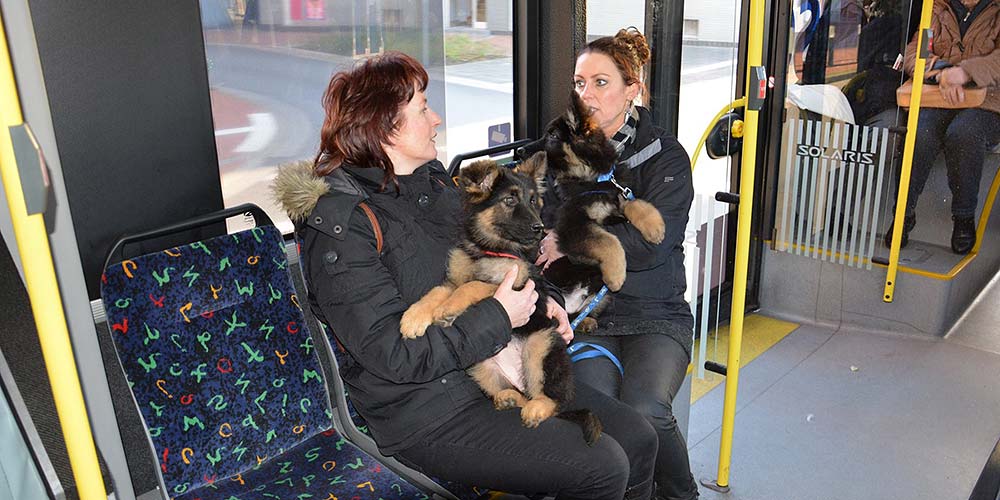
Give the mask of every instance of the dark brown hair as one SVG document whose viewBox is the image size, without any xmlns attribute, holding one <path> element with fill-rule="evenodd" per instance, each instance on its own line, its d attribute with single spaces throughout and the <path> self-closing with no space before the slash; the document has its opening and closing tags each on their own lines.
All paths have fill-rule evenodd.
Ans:
<svg viewBox="0 0 1000 500">
<path fill-rule="evenodd" d="M 591 52 L 601 53 L 611 58 L 619 71 L 626 85 L 639 83 L 644 98 L 647 93 L 642 77 L 642 67 L 649 62 L 651 53 L 645 37 L 634 27 L 620 29 L 614 36 L 605 36 L 592 41 L 581 50 L 580 55 Z"/>
<path fill-rule="evenodd" d="M 413 98 L 416 88 L 424 92 L 428 84 L 428 75 L 419 62 L 404 53 L 391 51 L 365 60 L 352 69 L 339 72 L 332 77 L 323 97 L 325 116 L 321 131 L 319 151 L 314 162 L 316 175 L 325 176 L 345 163 L 362 167 L 379 167 L 385 172 L 380 189 L 384 191 L 390 182 L 399 187 L 393 166 L 382 145 L 392 143 L 392 135 L 402 124 L 401 108 Z"/>
</svg>

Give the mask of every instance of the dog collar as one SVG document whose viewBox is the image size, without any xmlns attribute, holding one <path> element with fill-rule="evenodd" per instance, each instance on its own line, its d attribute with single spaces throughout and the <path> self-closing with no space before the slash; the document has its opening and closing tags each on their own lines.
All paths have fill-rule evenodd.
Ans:
<svg viewBox="0 0 1000 500">
<path fill-rule="evenodd" d="M 482 251 L 483 254 L 488 256 L 499 257 L 517 260 L 521 260 L 520 258 L 514 255 L 506 253 L 495 252 L 487 251 Z"/>
<path fill-rule="evenodd" d="M 618 183 L 614 176 L 615 168 L 613 164 L 611 169 L 608 173 L 599 175 L 597 178 L 597 182 L 611 182 L 614 187 L 618 189 L 620 193 L 626 200 L 630 200 L 634 199 L 634 195 L 629 187 L 625 187 Z"/>
<path fill-rule="evenodd" d="M 597 182 L 604 182 L 608 181 L 614 177 L 615 167 L 613 163 L 611 168 L 608 172 L 604 174 L 600 174 L 597 178 Z"/>
</svg>

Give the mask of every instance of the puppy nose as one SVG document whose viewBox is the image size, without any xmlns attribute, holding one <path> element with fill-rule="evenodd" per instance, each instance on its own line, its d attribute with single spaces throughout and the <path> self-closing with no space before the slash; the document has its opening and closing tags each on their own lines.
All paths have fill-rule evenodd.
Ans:
<svg viewBox="0 0 1000 500">
<path fill-rule="evenodd" d="M 544 229 L 544 224 L 540 223 L 536 223 L 531 226 L 533 231 L 538 232 L 542 232 Z"/>
</svg>

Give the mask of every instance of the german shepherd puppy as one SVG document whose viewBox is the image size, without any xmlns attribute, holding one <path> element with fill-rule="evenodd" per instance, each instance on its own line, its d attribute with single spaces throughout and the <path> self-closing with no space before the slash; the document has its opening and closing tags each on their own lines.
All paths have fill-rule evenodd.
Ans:
<svg viewBox="0 0 1000 500">
<path fill-rule="evenodd" d="M 557 321 L 546 316 L 548 296 L 539 271 L 533 264 L 545 228 L 538 213 L 541 207 L 541 185 L 545 169 L 544 153 L 538 153 L 512 170 L 499 166 L 493 161 L 476 162 L 462 170 L 458 179 L 463 195 L 465 219 L 463 241 L 450 252 L 447 282 L 434 288 L 405 312 L 401 322 L 401 334 L 408 339 L 423 335 L 430 324 L 450 325 L 453 320 L 470 306 L 493 295 L 512 263 L 518 270 L 515 288 L 521 289 L 529 279 L 535 282 L 538 299 L 535 312 L 526 325 L 514 329 L 511 342 L 521 348 L 520 392 L 505 376 L 499 364 L 490 359 L 479 363 L 468 370 L 484 392 L 492 398 L 497 409 L 521 408 L 521 420 L 526 427 L 532 428 L 553 415 L 581 425 L 587 443 L 592 445 L 601 434 L 601 423 L 590 410 L 559 412 L 574 396 L 571 364 L 562 338 L 556 331 Z"/>
<path fill-rule="evenodd" d="M 567 311 L 572 314 L 580 311 L 605 283 L 610 291 L 618 291 L 623 285 L 626 275 L 625 252 L 618 238 L 603 228 L 605 224 L 632 223 L 649 243 L 658 244 L 664 239 L 665 224 L 661 214 L 651 203 L 637 199 L 627 200 L 614 182 L 597 182 L 598 177 L 611 171 L 617 161 L 617 153 L 577 94 L 573 91 L 571 109 L 548 124 L 544 144 L 548 168 L 564 201 L 557 213 L 555 230 L 559 237 L 558 248 L 566 257 L 553 262 L 545 272 L 545 276 L 564 291 L 567 301 Z M 631 180 L 629 169 L 618 169 L 615 179 L 623 186 L 628 186 Z M 591 316 L 580 325 L 583 332 L 591 331 L 597 325 Z"/>
</svg>

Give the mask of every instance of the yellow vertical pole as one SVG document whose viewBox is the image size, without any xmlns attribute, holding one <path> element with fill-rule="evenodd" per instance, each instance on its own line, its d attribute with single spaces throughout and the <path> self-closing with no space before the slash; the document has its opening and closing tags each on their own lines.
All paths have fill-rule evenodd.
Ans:
<svg viewBox="0 0 1000 500">
<path fill-rule="evenodd" d="M 907 122 L 907 132 L 904 143 L 904 147 L 893 227 L 893 233 L 891 241 L 888 269 L 885 282 L 883 301 L 889 303 L 893 301 L 901 242 L 902 228 L 904 223 L 913 156 L 913 149 L 915 144 L 926 62 L 926 57 L 931 54 L 921 54 L 922 50 L 926 43 L 925 37 L 930 28 L 933 0 L 923 0 L 920 23 L 920 28 L 918 32 L 919 39 L 917 47 L 911 99 L 911 106 Z"/>
<path fill-rule="evenodd" d="M 741 165 L 740 188 L 736 249 L 732 297 L 730 334 L 719 458 L 716 487 L 728 490 L 736 407 L 744 316 L 750 243 L 750 235 L 755 177 L 759 111 L 748 106 L 745 112 L 745 131 Z M 762 65 L 764 26 L 764 0 L 750 0 L 749 16 L 746 96 L 758 90 L 750 88 L 750 78 L 754 67 Z"/>
<path fill-rule="evenodd" d="M 0 29 L 0 171 L 25 276 L 26 285 L 54 398 L 74 477 L 80 497 L 84 500 L 106 500 L 107 496 L 98 462 L 60 296 L 44 221 L 42 214 L 28 215 L 20 177 L 17 168 L 9 128 L 24 124 L 5 33 Z M 4 25 L 0 12 L 0 27 Z"/>
</svg>

